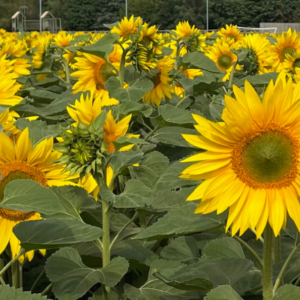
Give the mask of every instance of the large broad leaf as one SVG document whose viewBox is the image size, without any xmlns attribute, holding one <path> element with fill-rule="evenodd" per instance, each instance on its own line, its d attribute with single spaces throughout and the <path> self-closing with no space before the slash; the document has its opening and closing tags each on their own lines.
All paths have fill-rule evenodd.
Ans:
<svg viewBox="0 0 300 300">
<path fill-rule="evenodd" d="M 3 300 L 45 300 L 48 298 L 45 296 L 41 296 L 41 294 L 32 294 L 29 292 L 23 292 L 22 289 L 16 289 L 7 285 L 5 286 L 1 285 L 3 286 L 0 286 L 0 299 Z"/>
<path fill-rule="evenodd" d="M 245 77 L 241 79 L 234 83 L 236 85 L 239 87 L 243 86 L 244 85 L 246 80 L 252 84 L 252 85 L 261 87 L 266 86 L 268 85 L 271 80 L 272 80 L 275 82 L 278 76 L 278 73 L 274 72 L 275 73 L 269 73 L 260 75 L 250 76 Z"/>
<path fill-rule="evenodd" d="M 58 251 L 49 258 L 46 264 L 46 269 L 47 275 L 53 284 L 53 291 L 57 298 L 61 300 L 76 300 L 82 296 L 93 286 L 99 282 L 107 286 L 112 287 L 118 283 L 127 272 L 129 265 L 126 259 L 119 257 L 114 259 L 105 267 L 101 269 L 95 269 L 89 268 L 83 264 L 80 256 L 76 250 L 72 248 L 65 248 Z"/>
<path fill-rule="evenodd" d="M 231 286 L 225 285 L 224 286 L 220 286 L 210 291 L 204 299 L 207 300 L 242 300 L 242 299 L 239 295 Z"/>
<path fill-rule="evenodd" d="M 206 288 L 216 287 L 223 284 L 227 284 L 232 285 L 253 268 L 253 262 L 245 259 L 229 258 L 220 259 L 209 261 L 199 261 L 199 262 L 187 265 L 183 264 L 171 265 L 168 267 L 164 266 L 163 268 L 157 264 L 155 276 L 167 283 L 173 286 L 184 289 L 198 288 L 194 286 L 194 281 L 201 281 L 202 283 L 201 289 Z"/>
<path fill-rule="evenodd" d="M 117 113 L 123 116 L 126 116 L 130 114 L 139 115 L 148 117 L 152 114 L 153 108 L 149 105 L 138 103 L 137 103 L 133 101 L 126 101 L 121 103 L 115 108 Z"/>
<path fill-rule="evenodd" d="M 175 107 L 176 106 L 166 105 L 161 106 L 158 108 L 158 112 L 166 122 L 170 123 L 179 124 L 194 124 L 196 123 L 193 118 L 190 112 L 186 110 Z"/>
<path fill-rule="evenodd" d="M 114 43 L 119 40 L 119 36 L 116 34 L 107 33 L 107 34 L 95 43 L 78 49 L 77 50 L 82 52 L 87 53 L 103 58 L 107 59 L 108 55 L 112 52 L 114 48 Z"/>
<path fill-rule="evenodd" d="M 155 184 L 161 175 L 169 165 L 169 161 L 167 157 L 160 153 L 160 152 L 155 151 L 148 154 L 146 154 L 141 162 L 138 167 L 135 167 L 131 169 L 131 176 L 138 179 L 144 183 L 144 184 L 150 188 L 153 188 Z"/>
<path fill-rule="evenodd" d="M 0 207 L 13 210 L 28 212 L 34 211 L 51 218 L 55 217 L 64 218 L 71 218 L 80 220 L 79 211 L 84 200 L 88 198 L 88 196 L 85 190 L 81 188 L 73 186 L 68 186 L 47 188 L 32 180 L 26 179 L 27 180 L 18 179 L 20 180 L 15 180 L 7 184 L 4 191 L 4 198 L 0 205 Z"/>
<path fill-rule="evenodd" d="M 274 300 L 299 300 L 300 298 L 300 291 L 299 287 L 291 285 L 287 285 L 280 287 L 277 291 L 273 299 Z"/>
<path fill-rule="evenodd" d="M 171 127 L 165 127 L 158 130 L 156 132 L 151 139 L 151 140 L 155 141 L 155 140 L 159 142 L 164 144 L 177 146 L 184 147 L 188 147 L 195 148 L 185 140 L 182 136 L 182 134 L 197 134 L 197 131 L 194 129 L 185 128 L 183 127 L 173 126 Z"/>
<path fill-rule="evenodd" d="M 228 237 L 228 238 L 215 239 L 207 244 L 204 249 L 204 256 L 210 259 L 223 258 L 230 257 L 241 258 L 245 258 L 245 256 L 243 250 L 241 246 L 237 241 L 233 239 Z"/>
<path fill-rule="evenodd" d="M 21 246 L 27 250 L 44 249 L 51 249 L 83 242 L 88 242 L 96 240 L 102 236 L 102 229 L 84 223 L 76 220 L 68 219 L 50 219 L 46 220 L 30 221 L 20 223 L 14 227 L 13 231 L 21 242 Z"/>
<path fill-rule="evenodd" d="M 94 293 L 92 297 L 88 298 L 88 300 L 106 300 L 106 298 L 105 293 L 104 293 L 102 288 L 101 288 L 96 292 Z M 110 300 L 126 300 L 124 295 L 120 294 L 118 294 L 115 290 L 111 289 L 110 294 Z"/>
<path fill-rule="evenodd" d="M 223 224 L 222 216 L 217 216 L 213 214 L 207 215 L 197 214 L 193 214 L 196 207 L 194 203 L 190 203 L 184 208 L 175 209 L 164 216 L 151 226 L 147 228 L 142 232 L 135 237 L 137 239 L 156 239 L 170 237 L 170 236 L 188 234 L 210 230 L 218 227 Z"/>
<path fill-rule="evenodd" d="M 138 79 L 135 83 L 127 88 L 125 88 L 121 87 L 121 85 L 119 81 L 116 77 L 110 77 L 107 82 L 106 81 L 105 87 L 109 92 L 110 97 L 119 100 L 120 102 L 125 101 L 131 101 L 136 102 L 140 100 L 145 94 L 153 88 L 153 84 L 151 80 L 150 79 L 146 77 L 142 77 Z"/>
</svg>

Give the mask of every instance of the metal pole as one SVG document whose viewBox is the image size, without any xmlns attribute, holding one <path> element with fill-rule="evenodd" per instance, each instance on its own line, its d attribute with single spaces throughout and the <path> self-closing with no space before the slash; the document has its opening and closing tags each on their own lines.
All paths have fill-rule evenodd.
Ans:
<svg viewBox="0 0 300 300">
<path fill-rule="evenodd" d="M 39 6 L 40 10 L 39 8 L 40 22 L 40 32 L 42 32 L 42 18 L 41 20 L 42 12 L 42 0 L 40 0 L 40 8 Z"/>
<path fill-rule="evenodd" d="M 209 0 L 206 0 L 206 26 L 207 24 L 206 28 L 207 26 L 207 31 L 209 31 Z"/>
<path fill-rule="evenodd" d="M 128 19 L 128 0 L 125 0 L 125 14 Z"/>
</svg>

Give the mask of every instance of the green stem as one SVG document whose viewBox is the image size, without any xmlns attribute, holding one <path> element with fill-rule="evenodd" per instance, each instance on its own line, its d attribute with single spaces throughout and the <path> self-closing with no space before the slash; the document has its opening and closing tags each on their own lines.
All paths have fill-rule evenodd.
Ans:
<svg viewBox="0 0 300 300">
<path fill-rule="evenodd" d="M 228 90 L 229 90 L 231 91 L 233 86 L 233 82 L 235 70 L 237 65 L 237 61 L 235 61 L 232 67 L 232 68 L 231 72 L 228 86 Z"/>
<path fill-rule="evenodd" d="M 129 220 L 120 230 L 116 235 L 112 241 L 110 245 L 110 251 L 113 247 L 113 246 L 123 231 L 138 217 L 138 213 L 136 212 L 132 218 L 132 219 Z"/>
<path fill-rule="evenodd" d="M 52 282 L 51 285 L 50 283 L 42 293 L 41 295 L 43 296 L 47 294 L 48 294 L 48 293 L 52 288 Z"/>
<path fill-rule="evenodd" d="M 250 252 L 260 268 L 261 269 L 263 269 L 263 263 L 261 259 L 252 247 L 251 247 L 244 241 L 240 238 L 236 236 L 233 236 L 233 238 L 237 241 L 243 246 Z"/>
<path fill-rule="evenodd" d="M 121 59 L 119 75 L 119 79 L 121 87 L 122 89 L 123 87 L 124 81 L 125 65 L 126 60 L 127 50 L 122 47 L 123 49 L 123 51 Z"/>
<path fill-rule="evenodd" d="M 18 279 L 19 287 L 23 287 L 23 266 L 22 264 L 18 262 Z"/>
<path fill-rule="evenodd" d="M 1 269 L 0 273 L 0 277 L 3 277 L 4 274 L 9 267 L 15 262 L 25 253 L 25 249 L 21 248 L 21 249 L 18 255 L 9 262 L 5 267 Z"/>
<path fill-rule="evenodd" d="M 264 241 L 263 262 L 262 280 L 263 294 L 263 299 L 266 300 L 272 300 L 273 298 L 273 289 L 272 274 L 273 276 L 272 267 L 272 259 L 273 237 L 273 232 L 269 224 L 267 224 L 264 234 Z"/>
<path fill-rule="evenodd" d="M 145 138 L 144 141 L 147 141 L 159 128 L 159 126 L 158 126 L 152 130 Z"/>
<path fill-rule="evenodd" d="M 31 291 L 32 293 L 35 289 L 38 283 L 45 273 L 45 269 L 44 268 L 37 278 L 33 284 L 31 288 Z"/>
<path fill-rule="evenodd" d="M 279 236 L 275 238 L 274 245 L 274 261 L 275 263 L 279 263 L 282 259 L 281 254 L 281 237 L 279 234 Z"/>
<path fill-rule="evenodd" d="M 102 253 L 103 261 L 103 267 L 104 267 L 108 265 L 110 261 L 110 208 L 108 203 L 104 200 L 102 200 L 102 213 L 103 233 L 102 241 L 103 249 Z M 108 300 L 110 299 L 110 288 L 105 286 L 104 288 L 106 292 L 105 295 L 105 299 Z"/>
<path fill-rule="evenodd" d="M 12 286 L 16 288 L 19 288 L 19 270 L 18 261 L 16 261 L 11 265 L 12 275 Z"/>
<path fill-rule="evenodd" d="M 190 94 L 184 97 L 177 103 L 176 107 L 177 107 L 187 99 L 191 97 L 189 96 L 192 96 L 192 94 Z"/>
<path fill-rule="evenodd" d="M 64 68 L 65 69 L 66 81 L 67 84 L 70 84 L 70 74 L 69 65 L 67 61 L 63 58 Z"/>
<path fill-rule="evenodd" d="M 280 271 L 280 272 L 276 280 L 273 290 L 273 294 L 275 294 L 278 288 L 279 287 L 283 277 L 284 273 L 286 270 L 289 264 L 293 257 L 296 253 L 300 245 L 299 243 L 292 251 L 289 256 L 286 260 Z M 299 280 L 299 278 L 296 283 L 296 285 Z"/>
</svg>

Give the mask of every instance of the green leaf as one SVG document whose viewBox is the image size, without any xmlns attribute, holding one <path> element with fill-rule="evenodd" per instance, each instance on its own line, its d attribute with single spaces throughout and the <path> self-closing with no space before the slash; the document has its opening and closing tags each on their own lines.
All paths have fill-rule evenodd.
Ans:
<svg viewBox="0 0 300 300">
<path fill-rule="evenodd" d="M 101 193 L 102 197 L 108 201 L 112 202 L 114 207 L 119 208 L 142 208 L 147 205 L 149 205 L 153 200 L 153 191 L 146 186 L 140 181 L 135 179 L 130 179 L 132 180 L 127 181 L 124 191 L 118 195 L 114 195 L 111 191 L 109 196 L 109 188 L 103 189 L 101 188 L 100 195 Z"/>
<path fill-rule="evenodd" d="M 135 167 L 131 169 L 131 174 L 132 178 L 137 178 L 147 186 L 152 189 L 161 175 L 169 165 L 169 161 L 167 157 L 160 153 L 160 152 L 155 151 L 148 154 L 146 154 L 141 162 L 138 167 Z"/>
<path fill-rule="evenodd" d="M 42 294 L 32 294 L 29 292 L 23 292 L 22 289 L 16 289 L 7 285 L 3 286 L 2 284 L 0 287 L 0 299 L 5 300 L 45 300 L 48 298 L 45 296 L 40 295 Z"/>
<path fill-rule="evenodd" d="M 117 111 L 119 115 L 126 116 L 129 114 L 144 116 L 148 117 L 152 114 L 153 108 L 149 105 L 138 103 L 131 101 L 126 101 L 121 103 L 116 107 L 116 111 Z"/>
<path fill-rule="evenodd" d="M 89 127 L 92 131 L 92 132 L 96 133 L 97 132 L 104 126 L 107 116 L 107 115 L 106 111 L 102 111 L 98 117 L 97 115 L 97 118 L 91 123 Z"/>
<path fill-rule="evenodd" d="M 83 242 L 88 242 L 96 240 L 102 236 L 102 229 L 84 223 L 76 220 L 68 219 L 49 219 L 45 220 L 29 221 L 20 223 L 14 227 L 13 231 L 21 242 L 21 246 L 27 250 L 47 249 L 51 249 Z"/>
<path fill-rule="evenodd" d="M 184 209 L 180 208 L 179 209 L 175 209 L 164 216 L 151 226 L 147 228 L 142 232 L 135 237 L 135 239 L 156 239 L 170 237 L 175 235 L 179 235 L 188 234 L 209 230 L 218 227 L 223 223 L 221 217 L 210 214 L 211 215 L 194 214 L 195 209 L 196 207 L 194 203 L 190 203 Z"/>
<path fill-rule="evenodd" d="M 114 78 L 113 76 L 109 78 L 105 84 L 105 87 L 109 92 L 110 97 L 119 100 L 120 102 L 127 101 L 137 102 L 138 101 L 148 92 L 153 88 L 153 84 L 151 80 L 147 77 L 142 77 L 137 80 L 134 84 L 126 88 L 121 87 L 119 80 L 115 77 Z"/>
<path fill-rule="evenodd" d="M 193 118 L 190 112 L 186 110 L 178 108 L 174 106 L 168 104 L 159 107 L 158 110 L 159 115 L 167 122 L 169 123 L 180 124 L 194 124 L 196 123 Z"/>
<path fill-rule="evenodd" d="M 46 271 L 47 275 L 52 282 L 54 294 L 61 300 L 76 300 L 82 296 L 93 286 L 99 282 L 107 286 L 112 287 L 118 283 L 127 272 L 129 265 L 126 259 L 121 257 L 115 258 L 105 267 L 101 269 L 95 269 L 89 268 L 83 264 L 80 256 L 76 250 L 72 248 L 65 248 L 59 250 L 49 258 L 46 264 Z"/>
<path fill-rule="evenodd" d="M 238 242 L 232 238 L 226 237 L 222 238 L 213 240 L 206 245 L 204 249 L 204 256 L 210 259 L 223 258 L 230 257 L 241 258 L 245 258 L 245 256 L 242 248 L 239 242 Z"/>
<path fill-rule="evenodd" d="M 225 285 L 224 286 L 220 286 L 214 289 L 208 293 L 204 300 L 243 300 L 239 295 L 231 286 Z"/>
<path fill-rule="evenodd" d="M 119 36 L 116 34 L 107 33 L 99 40 L 95 43 L 84 47 L 77 48 L 78 51 L 91 54 L 102 58 L 107 59 L 108 55 L 112 52 L 114 48 L 114 43 L 119 40 Z"/>
<path fill-rule="evenodd" d="M 96 292 L 94 293 L 92 297 L 88 298 L 88 300 L 106 300 L 106 297 L 104 292 L 103 294 L 103 289 L 101 288 Z M 126 300 L 123 295 L 117 293 L 115 290 L 111 289 L 110 294 L 110 300 Z"/>
<path fill-rule="evenodd" d="M 34 89 L 36 90 L 30 91 L 30 97 L 34 99 L 36 103 L 46 103 L 48 104 L 52 102 L 57 96 L 57 94 L 44 90 L 40 90 Z"/>
<path fill-rule="evenodd" d="M 259 87 L 267 86 L 272 79 L 275 82 L 277 78 L 279 73 L 275 72 L 271 73 L 263 74 L 262 75 L 248 76 L 241 79 L 234 83 L 236 85 L 239 87 L 244 86 L 246 80 L 254 86 L 261 86 Z"/>
<path fill-rule="evenodd" d="M 151 139 L 152 140 L 156 140 L 159 142 L 164 144 L 177 146 L 184 147 L 188 147 L 195 148 L 187 142 L 182 136 L 182 134 L 197 134 L 197 132 L 195 129 L 191 129 L 187 128 L 174 126 L 175 127 L 165 127 L 158 130 L 156 132 Z"/>
<path fill-rule="evenodd" d="M 274 300 L 299 300 L 300 298 L 300 291 L 299 287 L 292 285 L 287 285 L 280 287 L 277 291 L 273 299 Z"/>
<path fill-rule="evenodd" d="M 115 151 L 117 151 L 123 147 L 130 145 L 145 145 L 149 144 L 149 143 L 141 139 L 133 137 L 123 136 L 121 137 L 120 137 L 114 142 L 113 143 L 115 147 Z"/>
</svg>

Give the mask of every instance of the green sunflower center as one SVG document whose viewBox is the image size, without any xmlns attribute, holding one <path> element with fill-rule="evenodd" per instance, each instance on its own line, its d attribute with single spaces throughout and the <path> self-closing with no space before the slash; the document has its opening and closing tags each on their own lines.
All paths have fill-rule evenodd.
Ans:
<svg viewBox="0 0 300 300">
<path fill-rule="evenodd" d="M 293 56 L 296 53 L 295 48 L 289 46 L 285 48 L 282 50 L 282 62 L 286 57 L 287 59 L 287 56 L 288 54 Z"/>
<path fill-rule="evenodd" d="M 225 55 L 221 55 L 218 59 L 218 64 L 221 68 L 226 69 L 230 68 L 232 64 L 232 59 L 229 55 L 223 54 Z"/>
<path fill-rule="evenodd" d="M 105 89 L 104 88 L 104 86 L 106 82 L 110 77 L 115 76 L 115 74 L 113 66 L 109 63 L 103 63 L 99 69 L 99 74 L 97 74 L 96 79 L 97 84 L 96 85 L 97 90 Z"/>
<path fill-rule="evenodd" d="M 13 171 L 0 181 L 0 201 L 1 203 L 4 197 L 4 191 L 7 184 L 12 181 L 18 179 L 32 179 L 32 175 L 25 173 L 21 171 Z M 32 212 L 23 212 L 0 208 L 0 216 L 8 220 L 15 221 L 23 221 L 28 219 L 36 213 Z"/>
<path fill-rule="evenodd" d="M 247 175 L 254 181 L 262 183 L 276 183 L 285 179 L 290 174 L 294 167 L 294 146 L 290 138 L 283 133 L 278 131 L 267 131 L 255 137 L 246 144 L 242 156 L 242 165 Z"/>
<path fill-rule="evenodd" d="M 293 64 L 293 67 L 295 71 L 295 68 L 300 68 L 300 59 L 296 59 Z"/>
</svg>

